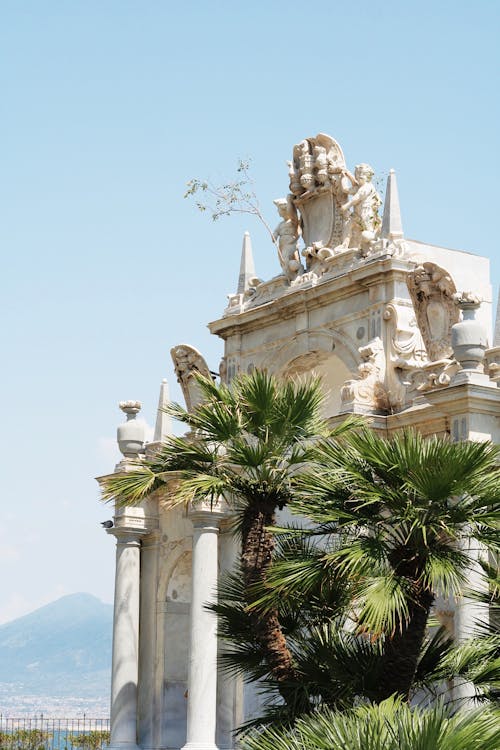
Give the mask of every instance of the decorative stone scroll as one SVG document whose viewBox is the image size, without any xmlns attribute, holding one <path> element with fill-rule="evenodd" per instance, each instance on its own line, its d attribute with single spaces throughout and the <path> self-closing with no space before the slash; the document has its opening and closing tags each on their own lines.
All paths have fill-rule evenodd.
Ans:
<svg viewBox="0 0 500 750">
<path fill-rule="evenodd" d="M 489 376 L 490 380 L 494 382 L 498 385 L 500 384 L 500 347 L 497 346 L 486 350 L 485 355 L 485 370 Z"/>
<path fill-rule="evenodd" d="M 431 262 L 424 262 L 407 275 L 407 284 L 413 304 L 418 325 L 423 337 L 426 349 L 430 360 L 435 361 L 453 358 L 451 343 L 451 328 L 459 319 L 459 311 L 454 300 L 456 288 L 451 276 L 446 270 Z"/>
<path fill-rule="evenodd" d="M 211 373 L 205 360 L 201 354 L 194 347 L 183 344 L 171 348 L 171 354 L 177 379 L 182 389 L 188 411 L 192 411 L 201 401 L 201 395 L 199 387 L 195 379 L 195 373 L 199 373 L 205 377 L 210 377 Z"/>
<path fill-rule="evenodd" d="M 410 400 L 425 392 L 448 386 L 453 378 L 460 371 L 460 366 L 456 360 L 450 359 L 444 359 L 432 362 L 427 362 L 425 365 L 410 372 L 407 377 L 407 392 Z"/>
<path fill-rule="evenodd" d="M 358 349 L 362 360 L 358 367 L 358 378 L 345 381 L 340 393 L 341 399 L 341 413 L 350 412 L 367 413 L 375 411 L 385 410 L 389 407 L 388 396 L 384 384 L 386 360 L 382 341 L 378 336 L 366 345 Z"/>
<path fill-rule="evenodd" d="M 389 357 L 386 378 L 386 385 L 391 407 L 396 408 L 402 407 L 406 400 L 406 393 L 408 382 L 408 373 L 416 368 L 420 368 L 428 361 L 421 333 L 417 325 L 413 308 L 407 304 L 399 303 L 395 301 L 387 305 L 383 314 L 383 318 L 386 324 L 387 338 L 389 345 Z"/>
</svg>

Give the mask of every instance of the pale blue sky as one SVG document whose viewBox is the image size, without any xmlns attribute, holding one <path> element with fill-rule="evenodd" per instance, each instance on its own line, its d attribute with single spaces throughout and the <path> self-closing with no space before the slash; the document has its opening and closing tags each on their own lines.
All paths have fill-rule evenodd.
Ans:
<svg viewBox="0 0 500 750">
<path fill-rule="evenodd" d="M 368 160 L 380 175 L 397 170 L 405 232 L 410 237 L 490 256 L 494 284 L 499 280 L 498 236 L 499 170 L 498 40 L 500 7 L 497 1 L 411 2 L 223 2 L 1 0 L 0 5 L 0 246 L 3 251 L 1 341 L 4 403 L 2 411 L 3 511 L 0 523 L 1 621 L 15 617 L 63 593 L 86 591 L 112 601 L 114 545 L 98 525 L 112 513 L 99 505 L 94 475 L 112 470 L 114 430 L 121 417 L 116 402 L 130 398 L 143 400 L 146 420 L 153 422 L 160 379 L 167 376 L 177 399 L 168 349 L 184 341 L 199 347 L 216 370 L 223 347 L 207 333 L 206 322 L 219 316 L 236 284 L 243 230 L 251 231 L 258 274 L 265 279 L 280 271 L 274 251 L 262 229 L 243 216 L 213 224 L 181 196 L 190 177 L 231 177 L 238 157 L 252 156 L 258 194 L 272 225 L 276 222 L 272 199 L 287 192 L 287 161 L 294 143 L 323 130 L 341 143 L 349 165 Z"/>
</svg>

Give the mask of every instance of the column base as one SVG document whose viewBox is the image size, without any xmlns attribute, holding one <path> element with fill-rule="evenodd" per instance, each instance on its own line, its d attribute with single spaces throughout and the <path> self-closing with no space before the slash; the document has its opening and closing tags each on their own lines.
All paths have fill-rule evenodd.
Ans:
<svg viewBox="0 0 500 750">
<path fill-rule="evenodd" d="M 218 746 L 214 743 L 210 743 L 200 742 L 202 743 L 194 742 L 189 742 L 182 747 L 181 750 L 219 750 Z"/>
</svg>

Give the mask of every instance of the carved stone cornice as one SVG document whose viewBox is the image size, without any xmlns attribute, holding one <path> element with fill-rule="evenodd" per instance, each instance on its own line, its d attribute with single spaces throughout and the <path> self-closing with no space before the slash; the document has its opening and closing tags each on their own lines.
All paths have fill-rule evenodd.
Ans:
<svg viewBox="0 0 500 750">
<path fill-rule="evenodd" d="M 303 285 L 288 287 L 286 292 L 250 307 L 237 314 L 223 317 L 208 324 L 210 332 L 224 339 L 237 333 L 244 333 L 261 327 L 263 320 L 267 326 L 293 316 L 301 309 L 311 310 L 322 307 L 332 301 L 337 304 L 379 284 L 386 284 L 391 281 L 400 282 L 406 287 L 406 275 L 415 268 L 415 263 L 405 258 L 385 256 L 367 262 L 359 263 L 353 267 L 345 268 L 337 275 L 325 275 L 313 286 Z M 283 289 L 283 277 L 277 277 L 276 282 Z"/>
</svg>

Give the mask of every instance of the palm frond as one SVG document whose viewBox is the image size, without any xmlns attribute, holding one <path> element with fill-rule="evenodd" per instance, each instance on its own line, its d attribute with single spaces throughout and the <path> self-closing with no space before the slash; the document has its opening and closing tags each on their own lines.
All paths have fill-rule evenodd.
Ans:
<svg viewBox="0 0 500 750">
<path fill-rule="evenodd" d="M 253 732 L 241 739 L 242 750 L 432 750 L 498 750 L 500 739 L 500 713 L 492 707 L 484 708 L 471 712 L 456 713 L 453 717 L 441 703 L 426 709 L 413 709 L 397 699 L 390 698 L 377 705 L 362 705 L 350 711 L 338 712 L 324 709 L 298 720 L 293 728 L 271 728 Z"/>
<path fill-rule="evenodd" d="M 110 475 L 103 480 L 101 486 L 102 499 L 106 502 L 113 501 L 119 506 L 130 505 L 135 505 L 139 503 L 149 494 L 159 487 L 162 483 L 157 474 L 154 473 L 148 465 L 139 465 L 132 471 Z"/>
</svg>

